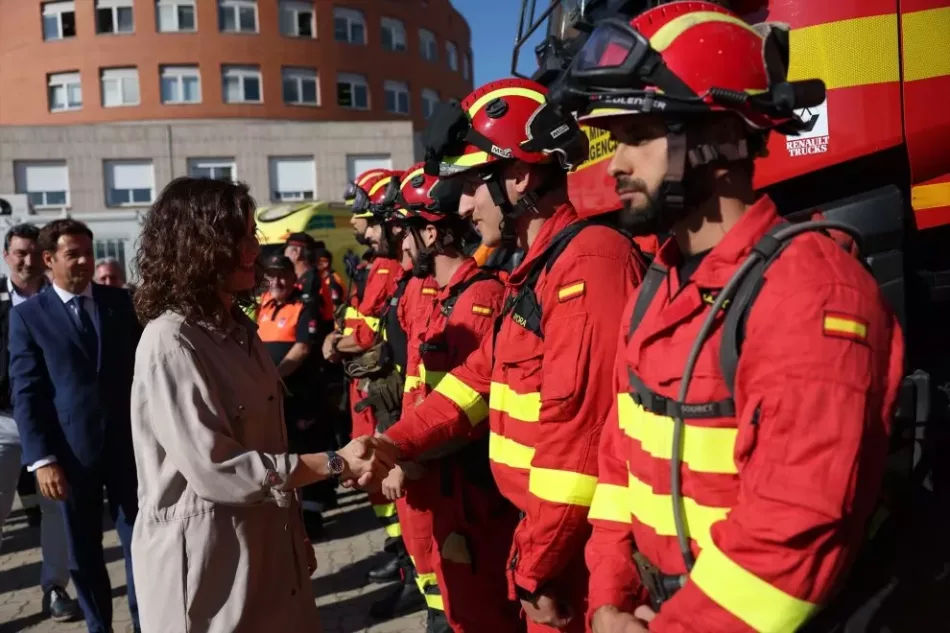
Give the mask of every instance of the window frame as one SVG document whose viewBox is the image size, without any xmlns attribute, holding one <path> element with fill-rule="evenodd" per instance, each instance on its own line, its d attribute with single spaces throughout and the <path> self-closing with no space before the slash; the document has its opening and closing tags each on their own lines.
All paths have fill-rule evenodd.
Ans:
<svg viewBox="0 0 950 633">
<path fill-rule="evenodd" d="M 94 7 L 95 9 L 95 29 L 97 35 L 130 35 L 135 33 L 135 25 L 134 0 L 96 0 Z M 126 8 L 130 10 L 132 19 L 131 24 L 131 29 L 127 31 L 118 30 L 119 24 L 118 13 L 121 8 Z M 100 12 L 107 9 L 111 10 L 112 16 L 112 24 L 115 30 L 111 31 L 106 31 L 100 30 L 101 25 L 100 20 Z"/>
<path fill-rule="evenodd" d="M 32 207 L 37 210 L 64 209 L 71 208 L 71 198 L 68 163 L 67 159 L 53 159 L 51 160 L 14 160 L 14 169 L 15 189 L 17 193 L 27 195 Z M 60 193 L 60 191 L 47 190 L 34 192 L 28 190 L 25 183 L 26 170 L 31 166 L 53 166 L 62 167 L 64 171 L 65 190 L 63 191 L 65 200 L 62 204 L 46 202 L 46 198 L 49 193 Z M 38 204 L 33 202 L 33 194 L 41 194 L 44 201 Z"/>
<path fill-rule="evenodd" d="M 294 106 L 315 107 L 319 107 L 321 103 L 320 77 L 318 69 L 314 68 L 285 66 L 281 68 L 281 85 L 282 99 L 285 105 Z M 315 101 L 311 102 L 303 100 L 303 82 L 310 80 L 314 82 Z M 296 101 L 288 101 L 286 97 L 286 93 L 284 89 L 289 79 L 295 82 L 299 99 Z"/>
<path fill-rule="evenodd" d="M 433 63 L 438 63 L 438 40 L 436 34 L 432 31 L 423 27 L 419 27 L 419 42 L 421 55 L 423 60 Z M 427 43 L 427 39 L 426 35 L 431 36 L 431 46 Z M 428 54 L 429 52 L 433 53 L 431 59 Z"/>
<path fill-rule="evenodd" d="M 365 15 L 362 11 L 348 7 L 338 6 L 333 7 L 334 31 L 334 40 L 338 42 L 345 43 L 353 45 L 366 46 L 368 42 L 367 23 Z M 347 39 L 341 39 L 337 37 L 336 23 L 338 19 L 344 19 L 347 23 Z M 353 24 L 357 19 L 362 29 L 362 40 L 357 42 L 353 40 Z"/>
<path fill-rule="evenodd" d="M 74 0 L 54 0 L 41 4 L 41 22 L 43 34 L 43 41 L 50 42 L 76 38 L 76 13 Z M 70 13 L 73 15 L 73 34 L 68 36 L 64 34 L 63 14 Z M 58 37 L 47 37 L 46 26 L 46 21 L 47 17 L 55 17 Z M 69 6 L 68 10 L 65 5 Z"/>
<path fill-rule="evenodd" d="M 358 73 L 351 73 L 341 72 L 337 74 L 336 87 L 337 105 L 342 108 L 350 110 L 367 111 L 371 110 L 372 104 L 368 80 L 365 75 Z M 355 92 L 353 89 L 356 86 L 361 86 L 365 88 L 366 94 L 366 107 L 361 107 L 353 105 Z M 340 86 L 342 82 L 350 85 L 351 93 L 351 105 L 347 106 L 340 103 Z M 357 77 L 357 81 L 350 81 Z"/>
<path fill-rule="evenodd" d="M 101 102 L 103 108 L 132 107 L 141 105 L 141 88 L 138 70 L 136 67 L 118 67 L 114 68 L 100 68 L 100 80 Z M 106 103 L 106 90 L 105 86 L 107 81 L 117 81 L 119 84 L 120 103 L 111 105 Z M 134 80 L 135 84 L 136 100 L 133 102 L 125 102 L 125 81 Z"/>
<path fill-rule="evenodd" d="M 447 64 L 450 70 L 454 72 L 459 72 L 459 52 L 458 47 L 452 40 L 446 40 L 446 52 Z"/>
<path fill-rule="evenodd" d="M 317 39 L 316 16 L 316 7 L 311 3 L 304 2 L 300 0 L 279 0 L 278 7 L 278 24 L 281 34 L 286 37 L 305 39 Z M 303 35 L 299 33 L 300 19 L 300 13 L 305 11 L 310 13 L 310 23 L 311 35 Z M 285 22 L 284 17 L 286 13 L 290 13 L 293 17 L 292 24 L 294 32 L 288 33 L 284 31 Z"/>
<path fill-rule="evenodd" d="M 431 116 L 436 106 L 441 99 L 438 91 L 430 88 L 423 88 L 421 91 L 422 114 L 424 119 L 428 120 Z M 434 100 L 427 99 L 428 96 L 434 96 Z M 426 107 L 431 101 L 431 108 Z"/>
<path fill-rule="evenodd" d="M 200 67 L 195 65 L 161 65 L 159 68 L 160 98 L 163 105 L 192 105 L 201 104 L 203 100 L 203 94 Z M 196 101 L 180 100 L 167 100 L 164 89 L 164 80 L 167 78 L 175 78 L 180 96 L 185 97 L 184 82 L 184 78 L 193 77 L 197 80 L 198 97 Z"/>
<path fill-rule="evenodd" d="M 244 105 L 259 105 L 264 103 L 263 74 L 259 66 L 245 65 L 223 65 L 221 74 L 222 80 L 222 99 L 225 104 Z M 242 96 L 242 101 L 229 101 L 227 91 L 227 81 L 230 72 L 240 79 Z M 259 98 L 257 101 L 247 100 L 246 96 L 245 80 L 252 75 L 258 80 Z"/>
<path fill-rule="evenodd" d="M 387 113 L 406 116 L 410 115 L 411 111 L 411 104 L 410 89 L 407 82 L 395 80 L 385 80 L 383 84 L 384 92 L 384 106 Z M 395 109 L 390 109 L 389 97 L 392 92 L 395 96 L 394 99 Z M 400 97 L 405 96 L 405 111 L 399 110 L 400 102 Z"/>
<path fill-rule="evenodd" d="M 316 200 L 317 192 L 316 157 L 313 155 L 286 155 L 282 156 L 268 156 L 269 185 L 271 200 L 275 202 L 299 202 L 309 200 Z M 309 160 L 312 170 L 311 170 L 313 190 L 304 190 L 282 191 L 277 188 L 280 183 L 275 181 L 280 179 L 276 178 L 278 171 L 277 166 L 280 161 L 288 161 L 291 160 Z"/>
<path fill-rule="evenodd" d="M 155 176 L 154 161 L 151 159 L 104 159 L 105 198 L 106 206 L 110 208 L 137 207 L 143 207 L 151 205 L 155 199 Z M 114 173 L 111 169 L 120 164 L 142 164 L 150 166 L 150 178 L 149 201 L 134 201 L 134 191 L 142 191 L 142 189 L 131 188 L 127 189 L 119 189 L 115 187 Z M 110 198 L 110 191 L 125 191 L 129 192 L 129 201 L 125 202 L 117 202 Z"/>
<path fill-rule="evenodd" d="M 187 159 L 188 172 L 189 176 L 195 178 L 205 177 L 196 175 L 194 170 L 197 168 L 210 169 L 212 174 L 211 178 L 215 180 L 225 180 L 214 177 L 214 170 L 226 168 L 231 170 L 231 179 L 224 182 L 237 182 L 238 178 L 237 173 L 236 161 L 235 157 L 195 157 Z"/>
<path fill-rule="evenodd" d="M 471 50 L 462 53 L 462 71 L 463 79 L 470 80 L 472 75 L 472 54 Z"/>
<path fill-rule="evenodd" d="M 156 31 L 162 33 L 194 33 L 198 32 L 198 25 L 197 4 L 196 0 L 156 0 L 155 5 L 155 9 Z M 161 7 L 170 7 L 174 9 L 174 13 L 175 29 L 167 30 L 162 28 L 161 11 Z M 191 7 L 193 15 L 194 28 L 190 29 L 181 29 L 180 14 L 181 7 Z"/>
<path fill-rule="evenodd" d="M 401 20 L 387 16 L 382 16 L 380 20 L 380 39 L 382 48 L 389 52 L 397 52 L 402 53 L 408 51 L 408 42 L 407 33 L 404 22 Z M 392 31 L 394 28 L 398 28 L 401 35 L 401 40 L 402 48 L 386 47 L 385 34 Z M 392 42 L 395 43 L 396 38 L 390 35 Z"/>
<path fill-rule="evenodd" d="M 50 113 L 77 111 L 83 108 L 81 73 L 78 71 L 69 71 L 65 72 L 53 73 L 48 74 L 47 82 L 48 106 Z M 62 108 L 53 108 L 52 90 L 57 87 L 63 87 L 66 97 L 66 106 Z M 75 107 L 70 107 L 69 96 L 69 85 L 78 85 L 79 89 L 80 101 Z M 75 81 L 68 80 L 75 78 Z"/>
<path fill-rule="evenodd" d="M 240 34 L 251 35 L 260 33 L 259 9 L 257 0 L 218 0 L 218 27 L 220 33 L 233 34 Z M 254 27 L 253 31 L 241 30 L 240 9 L 249 7 L 253 8 L 254 18 Z M 235 30 L 230 30 L 226 29 L 222 18 L 224 10 L 230 10 L 234 13 L 235 23 L 239 27 Z"/>
</svg>

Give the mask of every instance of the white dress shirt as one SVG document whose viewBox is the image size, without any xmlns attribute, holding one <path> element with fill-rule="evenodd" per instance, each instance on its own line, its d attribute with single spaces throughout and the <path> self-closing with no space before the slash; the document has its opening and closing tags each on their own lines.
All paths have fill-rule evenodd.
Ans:
<svg viewBox="0 0 950 633">
<path fill-rule="evenodd" d="M 61 288 L 53 282 L 52 289 L 74 316 L 78 318 L 75 305 L 69 302 L 77 296 L 85 296 L 88 300 L 83 302 L 84 308 L 97 329 L 97 334 L 101 334 L 98 330 L 97 308 L 93 299 L 92 288 L 92 283 L 88 284 L 84 290 L 77 295 Z M 57 462 L 55 455 L 49 455 L 29 465 L 26 470 L 33 472 L 39 468 Z"/>
</svg>

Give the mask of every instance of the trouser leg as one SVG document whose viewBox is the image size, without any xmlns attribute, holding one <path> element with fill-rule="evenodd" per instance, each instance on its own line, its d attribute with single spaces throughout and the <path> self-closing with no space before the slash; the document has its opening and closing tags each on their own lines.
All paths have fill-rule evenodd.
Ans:
<svg viewBox="0 0 950 633">
<path fill-rule="evenodd" d="M 45 592 L 54 586 L 64 588 L 68 586 L 70 576 L 69 569 L 69 554 L 65 520 L 59 502 L 48 499 L 40 495 L 39 506 L 42 512 L 41 527 L 41 548 L 42 554 L 41 579 L 41 586 Z"/>
</svg>

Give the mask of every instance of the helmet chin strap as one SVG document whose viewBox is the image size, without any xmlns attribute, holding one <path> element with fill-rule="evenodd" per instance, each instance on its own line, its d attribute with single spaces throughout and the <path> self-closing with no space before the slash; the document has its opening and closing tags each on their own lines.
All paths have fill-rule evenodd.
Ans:
<svg viewBox="0 0 950 633">
<path fill-rule="evenodd" d="M 493 202 L 502 210 L 501 237 L 503 246 L 514 246 L 517 239 L 515 231 L 515 221 L 526 213 L 537 211 L 537 202 L 552 189 L 546 180 L 533 190 L 525 192 L 515 203 L 510 202 L 501 177 L 500 169 L 493 169 L 484 178 Z"/>
</svg>

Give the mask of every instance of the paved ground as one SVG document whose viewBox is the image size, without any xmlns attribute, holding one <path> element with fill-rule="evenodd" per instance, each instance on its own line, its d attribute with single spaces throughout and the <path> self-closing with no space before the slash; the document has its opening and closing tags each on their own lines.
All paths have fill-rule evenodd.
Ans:
<svg viewBox="0 0 950 633">
<path fill-rule="evenodd" d="M 364 585 L 365 572 L 382 560 L 377 557 L 385 537 L 363 494 L 344 492 L 340 495 L 341 507 L 327 514 L 327 538 L 315 546 L 319 567 L 313 581 L 313 588 L 325 633 L 420 633 L 424 631 L 424 616 L 421 612 L 386 622 L 376 623 L 368 615 L 369 606 L 391 591 L 391 586 Z M 18 633 L 22 631 L 41 633 L 80 632 L 86 630 L 83 622 L 62 624 L 43 619 L 41 612 L 41 591 L 38 585 L 40 560 L 38 541 L 39 531 L 27 528 L 23 513 L 15 509 L 4 529 L 5 539 L 0 557 L 0 633 Z M 114 633 L 132 631 L 125 593 L 125 577 L 118 540 L 115 531 L 108 531 L 105 537 L 106 558 L 113 585 L 115 616 Z M 75 598 L 75 593 L 70 586 L 70 593 Z"/>
</svg>

